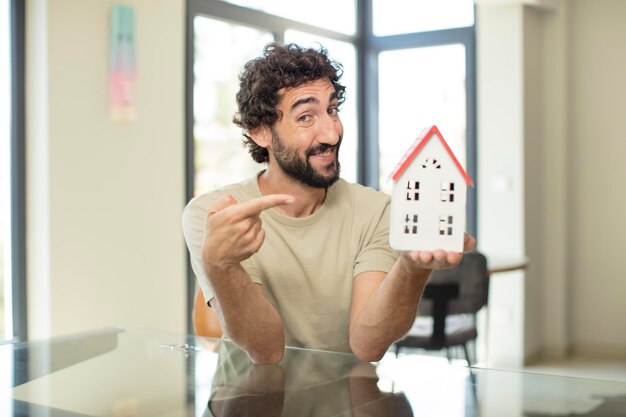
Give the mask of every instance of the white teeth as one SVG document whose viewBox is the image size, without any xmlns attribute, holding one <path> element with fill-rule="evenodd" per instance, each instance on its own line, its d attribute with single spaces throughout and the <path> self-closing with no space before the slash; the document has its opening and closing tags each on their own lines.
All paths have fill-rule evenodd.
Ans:
<svg viewBox="0 0 626 417">
<path fill-rule="evenodd" d="M 334 148 L 335 147 L 330 147 L 325 150 L 326 151 L 321 152 L 317 152 L 312 154 L 312 156 L 325 157 L 332 155 Z"/>
</svg>

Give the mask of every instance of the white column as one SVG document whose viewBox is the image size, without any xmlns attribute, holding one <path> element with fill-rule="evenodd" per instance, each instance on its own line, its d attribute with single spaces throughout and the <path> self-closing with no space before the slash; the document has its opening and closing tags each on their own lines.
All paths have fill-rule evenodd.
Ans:
<svg viewBox="0 0 626 417">
<path fill-rule="evenodd" d="M 491 256 L 525 256 L 524 209 L 524 129 L 523 94 L 523 4 L 483 4 L 479 3 L 477 9 L 477 102 L 478 192 L 478 248 Z M 487 342 L 488 366 L 507 367 L 522 366 L 524 357 L 524 275 L 521 271 L 493 275 L 490 285 L 488 336 Z"/>
</svg>

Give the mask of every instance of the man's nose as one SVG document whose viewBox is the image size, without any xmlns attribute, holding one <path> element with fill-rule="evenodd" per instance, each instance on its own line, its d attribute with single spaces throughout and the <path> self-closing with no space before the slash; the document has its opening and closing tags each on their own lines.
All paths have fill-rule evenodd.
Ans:
<svg viewBox="0 0 626 417">
<path fill-rule="evenodd" d="M 320 125 L 319 137 L 318 142 L 334 145 L 338 142 L 343 134 L 343 126 L 338 116 L 336 117 L 327 114 L 326 116 L 322 118 Z"/>
</svg>

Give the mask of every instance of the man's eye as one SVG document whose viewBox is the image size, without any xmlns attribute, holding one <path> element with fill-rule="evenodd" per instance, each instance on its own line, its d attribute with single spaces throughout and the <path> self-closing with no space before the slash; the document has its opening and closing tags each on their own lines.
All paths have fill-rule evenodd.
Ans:
<svg viewBox="0 0 626 417">
<path fill-rule="evenodd" d="M 340 110 L 336 107 L 332 107 L 328 109 L 328 114 L 332 116 L 338 115 L 339 111 Z"/>
<path fill-rule="evenodd" d="M 303 115 L 298 118 L 298 121 L 303 122 L 307 122 L 311 120 L 312 116 L 307 114 Z"/>
</svg>

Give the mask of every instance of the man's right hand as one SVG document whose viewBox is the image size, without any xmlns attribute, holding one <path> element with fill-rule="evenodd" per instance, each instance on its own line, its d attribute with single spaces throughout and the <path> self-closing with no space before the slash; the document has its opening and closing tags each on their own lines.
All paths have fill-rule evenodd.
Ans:
<svg viewBox="0 0 626 417">
<path fill-rule="evenodd" d="M 261 222 L 260 215 L 264 210 L 281 205 L 294 203 L 294 196 L 274 194 L 239 203 L 230 195 L 224 196 L 209 206 L 205 226 L 205 231 L 201 250 L 203 266 L 215 293 L 210 306 L 214 307 L 224 334 L 245 351 L 253 363 L 261 364 L 276 363 L 283 357 L 285 342 L 283 324 L 280 315 L 264 296 L 262 284 L 252 282 L 249 276 L 241 265 L 242 261 L 248 258 L 258 251 L 263 243 L 265 235 Z"/>
<path fill-rule="evenodd" d="M 294 197 L 281 194 L 263 196 L 243 203 L 238 203 L 230 194 L 219 199 L 209 206 L 205 226 L 205 232 L 202 247 L 202 257 L 205 268 L 218 267 L 226 267 L 236 265 L 251 256 L 259 250 L 264 240 L 265 235 L 259 213 L 267 209 L 281 205 L 294 203 Z"/>
</svg>

